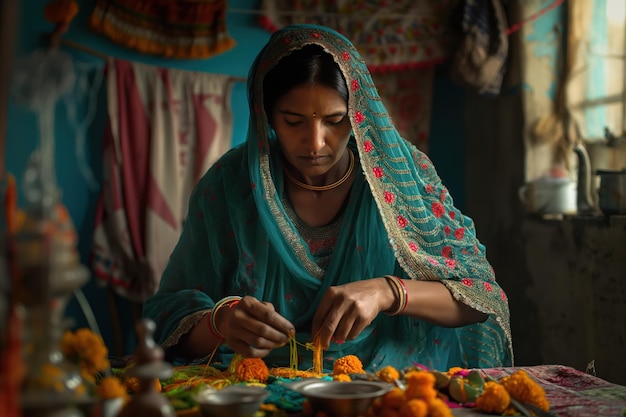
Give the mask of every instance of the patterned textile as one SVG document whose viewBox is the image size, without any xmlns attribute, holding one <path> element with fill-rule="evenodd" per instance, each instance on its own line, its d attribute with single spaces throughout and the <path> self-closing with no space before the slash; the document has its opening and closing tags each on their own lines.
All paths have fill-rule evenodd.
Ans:
<svg viewBox="0 0 626 417">
<path fill-rule="evenodd" d="M 447 369 L 452 366 L 487 367 L 511 364 L 513 358 L 507 297 L 495 280 L 493 271 L 485 256 L 485 248 L 478 242 L 472 221 L 457 209 L 427 156 L 400 137 L 379 97 L 365 62 L 348 40 L 331 29 L 312 25 L 300 25 L 275 32 L 255 61 L 248 77 L 248 92 L 251 117 L 247 141 L 224 155 L 199 182 L 191 197 L 189 213 L 179 242 L 164 273 L 158 293 L 144 303 L 144 314 L 157 322 L 155 337 L 166 349 L 175 345 L 183 334 L 200 321 L 217 300 L 227 295 L 250 295 L 273 304 L 297 329 L 296 339 L 301 342 L 311 341 L 311 321 L 322 296 L 330 286 L 391 274 L 407 279 L 442 281 L 456 299 L 490 315 L 486 322 L 458 328 L 445 328 L 409 317 L 380 314 L 356 339 L 340 344 L 333 343 L 324 353 L 324 365 L 328 368 L 339 357 L 355 353 L 371 371 L 387 364 L 400 367 L 417 362 L 436 369 Z M 321 269 L 283 206 L 283 172 L 277 140 L 263 109 L 263 80 L 267 73 L 282 57 L 307 44 L 320 44 L 333 56 L 344 76 L 350 92 L 348 110 L 353 130 L 350 146 L 359 160 L 362 175 L 357 175 L 344 212 L 344 219 L 328 267 Z M 289 350 L 287 346 L 273 351 L 266 359 L 268 366 L 289 366 Z M 303 349 L 299 354 L 302 369 L 311 367 L 312 353 Z M 222 344 L 214 360 L 229 363 L 230 350 Z"/>
<path fill-rule="evenodd" d="M 226 75 L 171 70 L 118 60 L 110 60 L 107 71 L 108 124 L 104 142 L 103 160 L 104 182 L 97 213 L 93 249 L 93 264 L 96 275 L 102 283 L 112 285 L 117 292 L 135 301 L 142 301 L 157 290 L 162 271 L 181 232 L 183 221 L 187 213 L 187 203 L 192 188 L 214 161 L 230 148 L 232 131 L 232 118 L 230 106 L 230 77 Z"/>
<path fill-rule="evenodd" d="M 400 135 L 418 147 L 423 153 L 428 153 L 428 142 L 430 127 L 434 78 L 435 71 L 434 67 L 381 73 L 373 73 L 372 77 L 383 102 L 393 120 L 394 124 Z"/>
<path fill-rule="evenodd" d="M 96 0 L 90 19 L 89 25 L 94 32 L 104 34 L 113 41 L 147 54 L 155 54 L 175 58 L 207 58 L 223 52 L 234 47 L 235 42 L 227 33 L 225 15 L 227 0 L 184 1 L 178 0 Z"/>
<path fill-rule="evenodd" d="M 520 369 L 524 370 L 531 377 L 545 390 L 547 398 L 551 406 L 551 412 L 560 417 L 586 417 L 609 416 L 622 416 L 626 409 L 626 387 L 614 384 L 602 379 L 567 366 L 557 365 L 543 365 L 517 368 L 505 368 L 485 369 L 485 373 L 498 380 Z"/>
<path fill-rule="evenodd" d="M 367 63 L 371 72 L 395 71 L 428 66 L 438 63 L 448 58 L 448 11 L 455 0 L 429 0 L 425 1 L 405 0 L 390 1 L 384 0 L 262 0 L 261 7 L 264 16 L 260 20 L 261 26 L 272 32 L 290 24 L 318 24 L 337 30 L 350 40 Z"/>
<path fill-rule="evenodd" d="M 435 64 L 448 59 L 447 11 L 452 0 L 431 2 L 425 1 L 402 0 L 391 3 L 380 1 L 312 1 L 267 0 L 262 2 L 261 10 L 265 13 L 260 22 L 263 27 L 272 32 L 288 24 L 299 23 L 317 23 L 337 30 L 350 39 L 366 62 L 382 99 L 394 121 L 395 126 L 402 136 L 413 143 L 423 152 L 427 152 L 430 123 Z"/>
</svg>

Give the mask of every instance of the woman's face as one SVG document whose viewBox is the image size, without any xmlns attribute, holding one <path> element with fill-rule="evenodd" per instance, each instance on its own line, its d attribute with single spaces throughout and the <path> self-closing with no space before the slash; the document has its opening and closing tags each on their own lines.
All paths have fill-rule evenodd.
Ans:
<svg viewBox="0 0 626 417">
<path fill-rule="evenodd" d="M 294 88 L 277 100 L 271 119 L 273 127 L 277 135 L 283 153 L 288 162 L 294 169 L 293 174 L 301 173 L 302 179 L 311 184 L 320 185 L 325 184 L 324 177 L 330 172 L 333 177 L 340 177 L 344 172 L 334 173 L 332 168 L 341 160 L 345 153 L 351 132 L 351 126 L 347 111 L 347 103 L 334 89 L 320 85 L 303 85 Z"/>
</svg>

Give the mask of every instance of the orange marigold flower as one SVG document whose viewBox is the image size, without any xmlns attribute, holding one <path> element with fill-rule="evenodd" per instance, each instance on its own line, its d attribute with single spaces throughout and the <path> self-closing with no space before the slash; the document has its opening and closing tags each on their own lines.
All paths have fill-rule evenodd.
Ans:
<svg viewBox="0 0 626 417">
<path fill-rule="evenodd" d="M 545 411 L 549 411 L 550 405 L 545 396 L 545 392 L 542 387 L 537 384 L 534 380 L 530 378 L 524 370 L 519 370 L 511 375 L 502 378 L 501 383 L 510 395 L 510 396 L 523 403 L 531 403 Z"/>
<path fill-rule="evenodd" d="M 453 417 L 453 414 L 451 410 L 445 402 L 439 398 L 434 398 L 428 401 L 428 417 Z"/>
<path fill-rule="evenodd" d="M 99 381 L 97 389 L 98 396 L 102 399 L 127 398 L 128 394 L 126 389 L 120 379 L 114 376 L 106 376 Z"/>
<path fill-rule="evenodd" d="M 335 375 L 333 376 L 333 380 L 341 382 L 350 382 L 352 381 L 351 377 L 347 374 L 338 374 L 340 375 Z"/>
<path fill-rule="evenodd" d="M 392 383 L 396 380 L 400 378 L 400 374 L 398 370 L 395 368 L 391 366 L 386 366 L 377 372 L 377 375 L 381 380 Z"/>
<path fill-rule="evenodd" d="M 364 373 L 364 371 L 362 363 L 358 357 L 354 355 L 347 355 L 336 360 L 333 367 L 333 374 L 336 375 L 341 374 Z"/>
<path fill-rule="evenodd" d="M 436 397 L 438 392 L 435 388 L 436 377 L 430 372 L 424 371 L 411 371 L 406 374 L 406 383 L 405 398 L 409 400 L 415 398 L 419 398 L 427 401 Z"/>
<path fill-rule="evenodd" d="M 508 406 L 510 402 L 510 396 L 503 385 L 496 382 L 488 381 L 485 384 L 483 393 L 476 399 L 476 408 L 489 413 L 501 414 Z"/>
<path fill-rule="evenodd" d="M 394 388 L 384 395 L 381 400 L 381 406 L 385 408 L 390 408 L 399 409 L 405 402 L 404 391 L 398 387 L 394 387 Z"/>
<path fill-rule="evenodd" d="M 412 399 L 403 404 L 399 411 L 399 417 L 427 417 L 429 413 L 428 406 L 426 402 L 420 399 Z"/>
<path fill-rule="evenodd" d="M 235 375 L 242 381 L 257 381 L 265 383 L 269 376 L 269 370 L 264 361 L 260 358 L 243 358 L 236 364 Z"/>
<path fill-rule="evenodd" d="M 451 376 L 456 374 L 465 370 L 465 368 L 459 367 L 453 367 L 448 370 L 447 374 Z"/>
</svg>

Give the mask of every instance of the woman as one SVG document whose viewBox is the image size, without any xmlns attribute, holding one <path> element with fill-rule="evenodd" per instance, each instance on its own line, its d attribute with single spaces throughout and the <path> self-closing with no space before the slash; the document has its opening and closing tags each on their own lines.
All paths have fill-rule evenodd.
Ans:
<svg viewBox="0 0 626 417">
<path fill-rule="evenodd" d="M 355 353 L 370 371 L 389 364 L 401 368 L 418 363 L 441 371 L 453 366 L 486 367 L 512 364 L 508 304 L 479 243 L 471 220 L 459 213 L 428 158 L 398 134 L 380 100 L 365 63 L 348 40 L 328 28 L 304 25 L 285 28 L 273 35 L 252 66 L 249 76 L 250 121 L 247 142 L 224 155 L 198 183 L 190 200 L 188 217 L 178 244 L 165 271 L 158 292 L 145 303 L 144 313 L 158 323 L 156 336 L 171 358 L 204 358 L 217 348 L 216 361 L 228 362 L 232 353 L 264 358 L 268 366 L 289 366 L 289 341 L 292 336 L 302 344 L 316 340 L 324 349 L 324 368 L 330 369 L 335 358 Z M 312 353 L 300 349 L 300 369 L 310 368 Z"/>
</svg>

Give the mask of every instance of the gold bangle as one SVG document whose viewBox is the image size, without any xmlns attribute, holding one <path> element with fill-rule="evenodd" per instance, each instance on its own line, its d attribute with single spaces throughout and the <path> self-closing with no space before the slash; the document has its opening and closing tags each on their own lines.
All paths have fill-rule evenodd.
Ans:
<svg viewBox="0 0 626 417">
<path fill-rule="evenodd" d="M 408 296 L 406 286 L 403 281 L 399 278 L 395 276 L 389 275 L 384 276 L 388 281 L 389 285 L 395 290 L 396 294 L 396 301 L 392 307 L 383 313 L 392 316 L 402 314 L 405 310 L 407 306 L 408 302 Z"/>
</svg>

